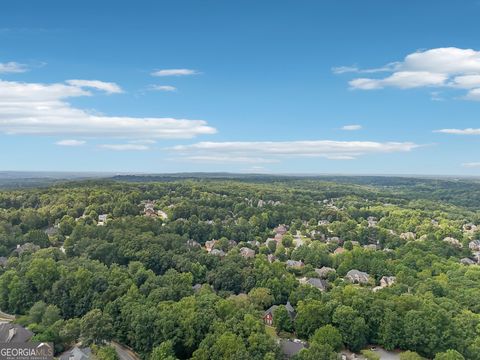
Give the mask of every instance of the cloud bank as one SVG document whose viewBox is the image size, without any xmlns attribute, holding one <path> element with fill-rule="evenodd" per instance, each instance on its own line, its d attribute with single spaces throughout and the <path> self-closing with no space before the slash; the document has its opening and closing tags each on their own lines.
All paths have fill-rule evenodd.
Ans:
<svg viewBox="0 0 480 360">
<path fill-rule="evenodd" d="M 191 138 L 201 135 L 216 133 L 216 129 L 208 125 L 206 121 L 198 120 L 150 117 L 110 116 L 96 114 L 73 106 L 66 101 L 66 99 L 94 95 L 88 89 L 100 90 L 112 94 L 121 92 L 121 88 L 114 83 L 104 82 L 96 80 L 70 80 L 65 83 L 54 83 L 50 84 L 7 81 L 0 80 L 0 132 L 7 134 L 25 134 L 81 137 L 112 137 L 140 139 L 180 139 Z"/>
<path fill-rule="evenodd" d="M 129 143 L 127 144 L 105 144 L 99 145 L 100 148 L 117 151 L 144 151 L 149 150 L 149 147 L 146 145 Z"/>
<path fill-rule="evenodd" d="M 18 63 L 16 62 L 9 62 L 5 63 L 0 63 L 0 74 L 13 73 L 22 73 L 28 71 L 28 69 L 27 65 Z"/>
<path fill-rule="evenodd" d="M 357 67 L 341 67 L 333 68 L 333 72 L 338 74 L 349 73 L 363 73 L 390 72 L 388 76 L 377 78 L 363 77 L 353 79 L 348 83 L 352 89 L 369 90 L 382 89 L 388 87 L 407 89 L 425 87 L 444 87 L 462 89 L 466 90 L 465 99 L 480 101 L 480 52 L 472 49 L 464 49 L 453 47 L 444 47 L 425 50 L 412 53 L 406 56 L 403 61 L 391 63 L 377 69 L 362 70 Z"/>
<path fill-rule="evenodd" d="M 161 69 L 163 70 L 158 70 L 151 73 L 152 76 L 160 77 L 173 76 L 182 76 L 195 75 L 199 73 L 195 70 L 191 69 Z"/>
<path fill-rule="evenodd" d="M 346 125 L 341 127 L 341 130 L 348 131 L 354 131 L 361 130 L 362 128 L 362 126 L 357 124 L 354 124 L 350 125 Z"/>
<path fill-rule="evenodd" d="M 121 93 L 124 91 L 117 84 L 110 82 L 106 82 L 95 80 L 77 80 L 73 79 L 75 80 L 67 80 L 66 83 L 73 86 L 82 88 L 86 87 L 87 88 L 92 88 L 98 90 L 104 91 L 109 94 Z"/>
<path fill-rule="evenodd" d="M 267 163 L 278 162 L 283 159 L 294 158 L 312 158 L 317 157 L 335 160 L 347 160 L 354 159 L 360 156 L 371 154 L 402 152 L 408 152 L 420 146 L 414 143 L 408 142 L 386 142 L 317 140 L 315 141 L 291 141 L 275 142 L 271 141 L 259 142 L 201 142 L 189 145 L 179 145 L 169 149 L 184 159 L 199 161 L 218 162 L 226 162 L 231 161 L 249 163 Z"/>
<path fill-rule="evenodd" d="M 452 128 L 448 129 L 444 129 L 434 130 L 434 132 L 447 134 L 462 135 L 480 135 L 480 128 L 473 128 L 459 129 Z"/>
<path fill-rule="evenodd" d="M 151 90 L 156 91 L 173 92 L 177 91 L 177 88 L 173 86 L 167 85 L 152 85 L 150 88 Z"/>
<path fill-rule="evenodd" d="M 56 142 L 55 144 L 61 146 L 67 146 L 74 147 L 83 145 L 87 142 L 83 140 L 67 139 L 65 140 L 61 140 Z"/>
</svg>

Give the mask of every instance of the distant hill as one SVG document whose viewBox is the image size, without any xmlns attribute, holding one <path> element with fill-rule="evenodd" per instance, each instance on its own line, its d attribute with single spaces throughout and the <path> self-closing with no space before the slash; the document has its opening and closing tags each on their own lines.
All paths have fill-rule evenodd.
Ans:
<svg viewBox="0 0 480 360">
<path fill-rule="evenodd" d="M 0 171 L 0 188 L 14 188 L 37 187 L 47 186 L 62 181 L 77 180 L 97 178 L 109 177 L 113 174 L 101 173 L 67 172 L 46 172 L 12 171 Z"/>
</svg>

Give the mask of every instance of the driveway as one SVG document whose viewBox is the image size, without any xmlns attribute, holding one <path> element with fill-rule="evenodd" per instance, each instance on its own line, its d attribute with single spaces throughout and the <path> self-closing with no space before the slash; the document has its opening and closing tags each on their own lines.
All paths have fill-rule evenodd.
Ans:
<svg viewBox="0 0 480 360">
<path fill-rule="evenodd" d="M 111 344 L 115 349 L 120 360 L 140 360 L 139 356 L 133 352 L 133 351 L 126 347 L 116 342 L 112 341 Z"/>
</svg>

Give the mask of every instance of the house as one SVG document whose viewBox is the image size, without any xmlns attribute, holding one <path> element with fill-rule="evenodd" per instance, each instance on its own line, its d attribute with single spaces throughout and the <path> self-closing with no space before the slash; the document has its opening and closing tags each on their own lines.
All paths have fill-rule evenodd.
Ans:
<svg viewBox="0 0 480 360">
<path fill-rule="evenodd" d="M 374 251 L 378 250 L 377 249 L 377 245 L 373 244 L 366 244 L 368 245 L 364 245 L 363 248 L 367 250 Z"/>
<path fill-rule="evenodd" d="M 147 200 L 144 205 L 144 215 L 147 217 L 156 217 L 157 215 L 157 214 L 154 208 L 155 202 L 153 201 Z"/>
<path fill-rule="evenodd" d="M 29 330 L 18 324 L 6 323 L 0 325 L 0 343 L 26 343 L 32 338 L 34 334 Z"/>
<path fill-rule="evenodd" d="M 304 263 L 302 261 L 288 260 L 287 260 L 286 264 L 288 268 L 302 268 L 304 267 Z"/>
<path fill-rule="evenodd" d="M 296 232 L 298 233 L 294 236 L 294 240 L 295 248 L 297 248 L 301 246 L 305 243 L 300 232 Z"/>
<path fill-rule="evenodd" d="M 378 219 L 372 216 L 371 216 L 367 218 L 368 226 L 369 227 L 376 227 L 378 222 Z"/>
<path fill-rule="evenodd" d="M 368 274 L 364 272 L 354 269 L 353 269 L 349 271 L 345 277 L 345 279 L 353 283 L 364 284 L 368 283 L 370 278 Z"/>
<path fill-rule="evenodd" d="M 318 226 L 326 226 L 330 224 L 330 221 L 326 220 L 319 220 L 318 222 Z"/>
<path fill-rule="evenodd" d="M 276 259 L 275 255 L 271 254 L 267 255 L 267 260 L 271 263 L 273 263 Z"/>
<path fill-rule="evenodd" d="M 260 246 L 260 242 L 255 240 L 251 241 L 253 240 L 249 241 L 247 241 L 248 244 L 252 246 L 258 247 Z"/>
<path fill-rule="evenodd" d="M 97 224 L 98 226 L 102 226 L 106 224 L 107 220 L 108 214 L 102 214 L 98 216 L 98 220 Z"/>
<path fill-rule="evenodd" d="M 274 305 L 272 306 L 264 312 L 263 316 L 263 320 L 266 325 L 272 326 L 273 324 L 274 311 L 279 307 L 276 305 Z"/>
<path fill-rule="evenodd" d="M 224 251 L 219 249 L 214 249 L 210 251 L 210 255 L 216 256 L 223 257 L 226 255 Z"/>
<path fill-rule="evenodd" d="M 278 305 L 273 305 L 263 313 L 263 320 L 265 324 L 271 326 L 273 325 L 274 315 L 275 310 L 278 308 Z M 288 300 L 285 306 L 285 307 L 289 316 L 292 320 L 296 317 L 296 312 Z"/>
<path fill-rule="evenodd" d="M 452 237 L 445 237 L 443 240 L 443 241 L 452 245 L 453 246 L 460 248 L 464 247 L 463 246 L 459 240 Z"/>
<path fill-rule="evenodd" d="M 380 285 L 382 288 L 392 286 L 395 282 L 396 281 L 396 277 L 394 276 L 383 276 L 380 280 Z"/>
<path fill-rule="evenodd" d="M 473 234 L 476 230 L 477 232 L 477 226 L 475 224 L 471 223 L 468 223 L 463 225 L 463 231 L 466 233 Z"/>
<path fill-rule="evenodd" d="M 480 251 L 480 240 L 474 240 L 470 242 L 469 243 L 469 249 L 473 251 Z"/>
<path fill-rule="evenodd" d="M 293 307 L 290 303 L 288 300 L 285 306 L 287 311 L 289 315 L 292 320 L 296 317 L 296 313 Z"/>
<path fill-rule="evenodd" d="M 272 238 L 267 238 L 266 242 L 265 243 L 265 244 L 267 247 L 269 243 L 272 242 L 277 243 L 276 239 Z"/>
<path fill-rule="evenodd" d="M 13 250 L 14 253 L 19 255 L 19 256 L 26 252 L 32 252 L 32 253 L 37 251 L 41 248 L 39 246 L 28 242 L 20 246 L 19 243 L 14 251 Z"/>
<path fill-rule="evenodd" d="M 312 239 L 315 239 L 324 241 L 325 239 L 325 235 L 321 233 L 322 232 L 315 230 L 311 230 L 309 234 Z"/>
<path fill-rule="evenodd" d="M 47 234 L 47 236 L 51 237 L 57 234 L 58 230 L 58 228 L 51 226 L 53 227 L 48 227 L 48 228 L 44 230 L 45 234 Z"/>
<path fill-rule="evenodd" d="M 164 211 L 160 210 L 159 209 L 157 213 L 159 217 L 163 220 L 169 219 L 168 218 L 167 212 L 166 214 Z"/>
<path fill-rule="evenodd" d="M 318 275 L 319 277 L 324 279 L 327 278 L 329 273 L 336 273 L 336 270 L 332 268 L 328 267 L 323 267 L 319 269 L 317 268 L 316 267 L 315 271 Z"/>
<path fill-rule="evenodd" d="M 76 346 L 74 348 L 66 352 L 65 352 L 59 356 L 59 360 L 86 360 L 93 359 L 92 351 L 89 347 L 81 348 L 80 348 Z"/>
<path fill-rule="evenodd" d="M 462 258 L 460 261 L 461 264 L 466 265 L 474 265 L 475 263 L 476 262 L 469 258 Z"/>
<path fill-rule="evenodd" d="M 404 240 L 415 240 L 416 238 L 416 234 L 412 232 L 405 232 L 400 234 L 400 238 Z"/>
<path fill-rule="evenodd" d="M 284 356 L 288 359 L 293 357 L 306 347 L 306 343 L 298 339 L 291 340 L 289 339 L 280 339 L 279 342 L 280 348 Z"/>
<path fill-rule="evenodd" d="M 251 249 L 246 247 L 242 247 L 240 250 L 240 253 L 242 257 L 247 258 L 254 258 L 255 256 L 255 251 Z"/>
<path fill-rule="evenodd" d="M 201 246 L 201 244 L 196 241 L 192 239 L 188 239 L 190 240 L 187 240 L 186 245 L 187 243 L 187 247 L 194 248 L 200 248 Z"/>
<path fill-rule="evenodd" d="M 345 252 L 345 249 L 343 247 L 339 247 L 334 250 L 334 254 L 343 254 L 341 253 Z"/>
<path fill-rule="evenodd" d="M 272 230 L 276 233 L 274 234 L 280 235 L 284 235 L 288 230 L 286 226 L 286 225 L 281 224 L 283 225 L 280 225 L 278 226 Z"/>
<path fill-rule="evenodd" d="M 309 278 L 306 282 L 306 284 L 310 285 L 316 288 L 321 291 L 326 291 L 328 287 L 328 285 L 327 281 L 322 279 L 316 278 Z"/>
<path fill-rule="evenodd" d="M 215 240 L 207 241 L 205 243 L 205 247 L 207 251 L 208 252 L 210 253 L 213 249 L 215 245 L 218 241 L 214 239 Z"/>
<path fill-rule="evenodd" d="M 276 234 L 274 238 L 274 240 L 278 243 L 280 243 L 283 238 L 283 234 Z"/>
<path fill-rule="evenodd" d="M 153 200 L 147 200 L 143 202 L 144 204 L 144 210 L 151 209 L 153 210 L 154 209 L 155 201 Z"/>
</svg>

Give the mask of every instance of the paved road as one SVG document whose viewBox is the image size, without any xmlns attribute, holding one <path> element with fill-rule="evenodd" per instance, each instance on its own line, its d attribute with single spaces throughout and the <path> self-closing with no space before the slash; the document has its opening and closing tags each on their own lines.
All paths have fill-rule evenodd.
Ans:
<svg viewBox="0 0 480 360">
<path fill-rule="evenodd" d="M 7 314 L 1 311 L 0 312 L 0 322 L 3 323 L 7 323 L 12 321 L 15 320 L 15 316 L 13 315 Z"/>
<path fill-rule="evenodd" d="M 374 351 L 379 357 L 380 355 L 380 360 L 400 360 L 400 352 L 397 352 L 387 351 L 382 348 L 378 347 Z M 365 360 L 365 356 L 358 354 L 354 354 L 348 351 L 342 351 L 341 354 L 345 354 L 347 359 L 364 360 Z"/>
<path fill-rule="evenodd" d="M 375 351 L 380 357 L 381 360 L 399 360 L 400 358 L 400 354 L 396 352 L 390 352 L 380 348 L 379 349 Z"/>
<path fill-rule="evenodd" d="M 139 356 L 133 352 L 133 351 L 122 345 L 116 342 L 111 341 L 112 346 L 114 346 L 116 350 L 118 356 L 120 360 L 140 360 Z"/>
</svg>

